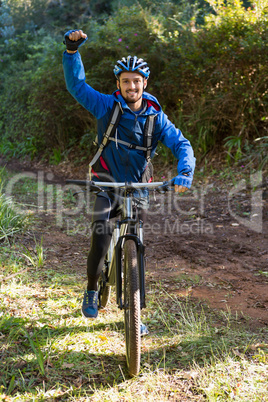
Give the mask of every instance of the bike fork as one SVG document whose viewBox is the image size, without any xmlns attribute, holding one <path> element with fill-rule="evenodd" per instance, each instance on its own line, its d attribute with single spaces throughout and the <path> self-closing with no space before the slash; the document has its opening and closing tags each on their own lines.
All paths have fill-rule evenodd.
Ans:
<svg viewBox="0 0 268 402">
<path fill-rule="evenodd" d="M 135 242 L 137 249 L 137 254 L 140 286 L 140 299 L 141 309 L 145 307 L 145 278 L 144 255 L 144 246 L 141 241 L 141 240 L 137 235 L 131 234 L 127 234 L 120 237 L 115 247 L 116 272 L 116 301 L 120 309 L 123 309 L 125 307 L 122 299 L 122 274 L 123 270 L 122 263 L 122 245 L 124 241 L 128 240 L 132 240 Z"/>
</svg>

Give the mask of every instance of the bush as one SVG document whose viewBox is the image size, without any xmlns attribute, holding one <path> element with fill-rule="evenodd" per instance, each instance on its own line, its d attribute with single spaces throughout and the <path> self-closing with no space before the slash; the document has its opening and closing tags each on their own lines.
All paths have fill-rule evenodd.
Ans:
<svg viewBox="0 0 268 402">
<path fill-rule="evenodd" d="M 226 135 L 241 135 L 246 138 L 252 139 L 265 131 L 265 124 L 267 116 L 267 91 L 268 62 L 267 46 L 268 32 L 267 17 L 268 9 L 264 9 L 258 13 L 251 9 L 245 10 L 238 1 L 229 1 L 225 7 L 222 2 L 219 8 L 215 8 L 215 13 L 206 18 L 206 23 L 203 29 L 199 30 L 192 29 L 185 32 L 179 30 L 170 32 L 167 41 L 169 46 L 161 46 L 161 58 L 166 60 L 165 67 L 162 77 L 164 90 L 169 94 L 168 108 L 177 108 L 182 113 L 187 124 L 188 131 L 194 136 L 194 132 L 205 128 L 214 141 L 221 142 Z M 209 3 L 214 5 L 214 1 Z"/>
<path fill-rule="evenodd" d="M 237 142 L 248 149 L 253 140 L 267 135 L 268 78 L 268 18 L 268 1 L 257 0 L 254 7 L 245 9 L 239 0 L 209 0 L 210 14 L 200 12 L 200 3 L 180 1 L 177 6 L 170 2 L 151 4 L 149 0 L 143 0 L 147 8 L 136 5 L 116 9 L 115 2 L 111 3 L 115 12 L 103 22 L 91 18 L 85 19 L 82 28 L 88 33 L 89 39 L 81 51 L 85 66 L 87 80 L 95 89 L 105 93 L 111 93 L 116 89 L 113 67 L 117 59 L 134 53 L 148 61 L 151 71 L 148 90 L 157 96 L 165 111 L 192 142 L 197 153 L 204 154 L 218 144 L 224 144 L 226 137 L 239 138 Z M 63 153 L 66 148 L 84 144 L 86 138 L 90 144 L 94 137 L 95 121 L 68 93 L 65 86 L 61 64 L 63 50 L 62 39 L 41 30 L 34 34 L 27 32 L 8 40 L 2 48 L 3 71 L 0 76 L 0 94 L 1 150 L 21 155 L 29 154 L 33 157 L 48 149 Z M 103 9 L 105 3 L 96 0 L 93 5 Z M 201 27 L 196 21 L 202 16 L 204 23 Z"/>
<path fill-rule="evenodd" d="M 50 36 L 41 31 L 37 37 L 27 40 L 24 56 L 24 60 L 21 60 L 20 51 L 14 53 L 14 47 L 20 48 L 20 43 L 24 42 L 26 33 L 18 36 L 11 41 L 13 54 L 5 53 L 4 64 L 9 65 L 7 76 L 7 67 L 2 76 L 2 89 L 0 93 L 0 118 L 2 125 L 1 151 L 6 154 L 11 151 L 13 156 L 29 156 L 33 157 L 47 150 L 57 147 L 63 151 L 72 140 L 79 139 L 88 128 L 92 120 L 88 113 L 84 113 L 84 109 L 75 102 L 67 92 L 64 80 L 61 61 L 64 48 L 60 40 L 57 41 Z"/>
</svg>

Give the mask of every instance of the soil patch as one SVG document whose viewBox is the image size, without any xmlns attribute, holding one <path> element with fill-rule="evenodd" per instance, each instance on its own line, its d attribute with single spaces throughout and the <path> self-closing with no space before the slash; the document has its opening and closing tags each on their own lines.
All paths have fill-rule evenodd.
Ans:
<svg viewBox="0 0 268 402">
<path fill-rule="evenodd" d="M 212 308 L 216 309 L 230 310 L 246 320 L 250 317 L 255 326 L 268 326 L 268 255 L 267 194 L 263 185 L 254 189 L 244 186 L 242 180 L 237 190 L 231 185 L 226 185 L 213 178 L 204 183 L 200 182 L 193 189 L 183 196 L 163 195 L 152 196 L 150 212 L 145 227 L 146 263 L 147 287 L 152 283 L 161 282 L 166 291 L 171 291 L 181 297 L 189 297 L 206 303 Z M 81 211 L 78 220 L 63 212 L 61 221 L 56 217 L 59 211 L 54 204 L 52 209 L 39 212 L 35 227 L 35 237 L 42 238 L 46 256 L 46 265 L 56 269 L 59 264 L 75 270 L 86 283 L 86 259 L 90 244 L 90 210 Z M 70 164 L 64 164 L 59 167 L 51 167 L 40 163 L 12 161 L 6 162 L 0 159 L 0 166 L 6 165 L 7 169 L 19 172 L 35 172 L 42 171 L 44 179 L 51 185 L 64 185 L 67 178 L 85 179 L 87 168 L 74 169 Z M 33 240 L 29 235 L 24 237 L 25 244 Z"/>
</svg>

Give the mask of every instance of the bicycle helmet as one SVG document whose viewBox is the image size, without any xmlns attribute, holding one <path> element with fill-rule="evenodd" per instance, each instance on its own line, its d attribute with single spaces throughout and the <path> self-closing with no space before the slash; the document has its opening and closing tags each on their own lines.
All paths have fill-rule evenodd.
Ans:
<svg viewBox="0 0 268 402">
<path fill-rule="evenodd" d="M 140 57 L 138 60 L 137 56 L 133 56 L 133 57 L 129 55 L 126 60 L 125 56 L 120 60 L 117 61 L 117 63 L 114 68 L 114 73 L 117 79 L 119 79 L 119 75 L 123 72 L 136 72 L 140 74 L 148 80 L 150 72 L 149 67 L 146 62 L 142 59 Z"/>
</svg>

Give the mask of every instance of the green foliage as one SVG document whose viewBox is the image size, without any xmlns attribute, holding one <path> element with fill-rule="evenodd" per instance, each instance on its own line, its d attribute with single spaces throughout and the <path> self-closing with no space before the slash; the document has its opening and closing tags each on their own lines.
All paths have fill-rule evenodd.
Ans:
<svg viewBox="0 0 268 402">
<path fill-rule="evenodd" d="M 11 47 L 4 55 L 4 64 L 8 65 L 2 75 L 2 90 L 0 94 L 1 107 L 0 114 L 2 125 L 1 152 L 15 156 L 29 156 L 34 157 L 45 149 L 58 148 L 63 151 L 71 139 L 76 137 L 85 130 L 90 122 L 91 117 L 83 112 L 81 107 L 74 102 L 66 90 L 61 63 L 63 47 L 59 41 L 41 31 L 34 38 L 27 32 L 10 40 Z M 58 157 L 52 150 L 52 158 L 56 162 L 60 162 Z M 25 44 L 25 53 L 21 49 L 21 45 Z"/>
<path fill-rule="evenodd" d="M 2 24 L 7 27 L 12 25 L 14 31 L 17 35 L 29 30 L 33 34 L 34 34 L 44 27 L 49 30 L 54 29 L 57 33 L 59 29 L 63 29 L 67 26 L 72 25 L 86 17 L 92 14 L 89 2 L 83 2 L 75 3 L 69 0 L 64 0 L 60 1 L 56 0 L 30 0 L 26 2 L 23 0 L 2 0 L 0 9 L 9 19 L 9 21 L 5 20 Z"/>
<path fill-rule="evenodd" d="M 228 161 L 230 162 L 232 154 L 233 149 L 235 149 L 234 155 L 234 159 L 236 163 L 241 157 L 242 153 L 241 145 L 242 147 L 242 141 L 241 136 L 229 136 L 231 137 L 227 137 L 225 141 L 225 146 L 227 149 L 228 157 Z"/>
<path fill-rule="evenodd" d="M 204 29 L 185 33 L 179 30 L 171 32 L 169 43 L 173 45 L 161 50 L 161 54 L 168 61 L 167 66 L 163 74 L 163 85 L 170 95 L 170 106 L 175 105 L 179 97 L 183 100 L 183 114 L 191 125 L 195 126 L 200 120 L 204 126 L 212 128 L 211 135 L 216 136 L 219 141 L 227 135 L 242 135 L 247 138 L 251 138 L 264 130 L 263 120 L 267 113 L 267 50 L 268 26 L 266 21 L 268 9 L 264 9 L 262 13 L 244 9 L 239 2 L 229 1 L 226 7 L 218 2 L 219 9 L 215 7 L 215 13 L 206 18 Z M 211 0 L 210 4 L 215 5 Z"/>
<path fill-rule="evenodd" d="M 58 165 L 62 160 L 62 154 L 60 149 L 54 148 L 53 147 L 52 152 L 53 154 L 51 155 L 49 160 L 50 164 L 53 164 Z"/>
<path fill-rule="evenodd" d="M 44 256 L 43 241 L 43 237 L 42 235 L 40 244 L 37 243 L 36 238 L 35 241 L 35 253 L 33 253 L 25 247 L 24 246 L 25 251 L 26 252 L 22 253 L 22 256 L 27 259 L 27 260 L 31 265 L 37 269 L 43 267 L 44 263 Z"/>
<path fill-rule="evenodd" d="M 3 169 L 0 173 L 0 243 L 4 241 L 9 241 L 10 238 L 14 237 L 15 234 L 23 231 L 27 225 L 28 216 L 17 213 L 13 203 L 10 197 L 6 197 L 3 192 L 3 188 L 4 180 L 3 181 L 4 173 Z"/>
<path fill-rule="evenodd" d="M 3 0 L 0 9 L 0 56 L 1 63 L 0 82 L 0 152 L 14 156 L 35 158 L 41 154 L 53 163 L 60 163 L 69 148 L 82 149 L 86 147 L 90 153 L 95 129 L 95 119 L 75 102 L 66 90 L 61 64 L 63 50 L 62 33 L 71 27 L 80 26 L 90 38 L 80 51 L 84 61 L 87 80 L 95 89 L 105 93 L 112 93 L 116 88 L 112 70 L 116 60 L 129 54 L 135 54 L 148 60 L 151 71 L 148 90 L 157 96 L 165 111 L 191 141 L 197 154 L 204 155 L 216 146 L 225 144 L 229 160 L 238 160 L 257 146 L 254 142 L 255 138 L 265 138 L 267 133 L 268 83 L 268 0 L 258 0 L 252 5 L 235 0 L 163 1 L 140 0 L 140 2 L 95 0 L 88 3 L 73 4 L 68 0 L 59 3 L 46 0 L 33 0 L 28 2 L 9 0 Z M 234 144 L 234 138 L 239 138 L 239 143 Z"/>
<path fill-rule="evenodd" d="M 44 356 L 39 344 L 38 340 L 37 335 L 38 334 L 34 333 L 35 337 L 35 342 L 34 342 L 29 333 L 25 330 L 25 334 L 28 340 L 30 345 L 33 352 L 36 357 L 38 364 L 38 369 L 41 375 L 45 376 L 44 357 Z"/>
</svg>

